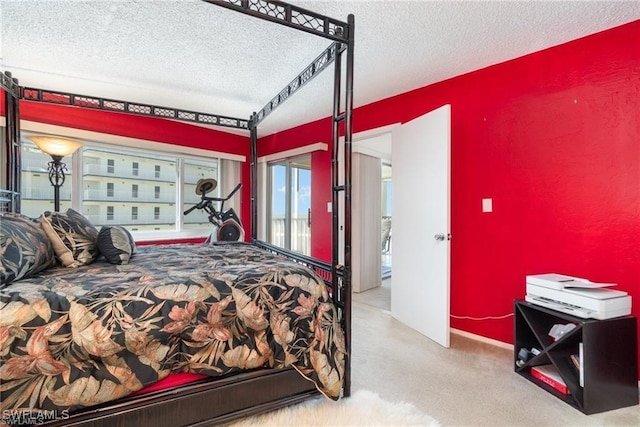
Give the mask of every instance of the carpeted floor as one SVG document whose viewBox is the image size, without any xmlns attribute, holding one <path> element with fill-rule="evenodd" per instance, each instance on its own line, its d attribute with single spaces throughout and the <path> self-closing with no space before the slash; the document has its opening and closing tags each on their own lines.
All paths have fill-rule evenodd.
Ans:
<svg viewBox="0 0 640 427">
<path fill-rule="evenodd" d="M 640 426 L 640 406 L 634 406 L 587 416 L 513 372 L 513 349 L 485 343 L 456 334 L 451 334 L 451 348 L 444 348 L 393 318 L 389 312 L 393 289 L 392 280 L 384 280 L 382 286 L 353 296 L 352 355 L 352 386 L 354 391 L 365 389 L 377 393 L 385 400 L 410 402 L 423 412 L 435 418 L 444 426 Z"/>
<path fill-rule="evenodd" d="M 274 426 L 294 426 L 298 427 L 309 426 L 399 426 L 420 426 L 435 427 L 440 425 L 436 420 L 418 410 L 414 405 L 404 402 L 392 402 L 381 399 L 377 394 L 367 390 L 358 390 L 351 397 L 334 402 L 323 397 L 285 408 L 263 415 L 245 419 L 230 425 L 229 427 Z"/>
</svg>

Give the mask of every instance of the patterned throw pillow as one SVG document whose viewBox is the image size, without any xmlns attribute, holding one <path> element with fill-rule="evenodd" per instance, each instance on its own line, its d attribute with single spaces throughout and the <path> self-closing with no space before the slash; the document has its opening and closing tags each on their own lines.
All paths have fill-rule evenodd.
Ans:
<svg viewBox="0 0 640 427">
<path fill-rule="evenodd" d="M 136 247 L 133 237 L 127 229 L 121 226 L 103 226 L 98 234 L 97 243 L 99 251 L 111 264 L 128 264 L 132 255 L 136 253 Z"/>
<path fill-rule="evenodd" d="M 19 214 L 0 215 L 0 284 L 7 284 L 17 280 L 31 276 L 38 272 L 55 265 L 55 256 L 50 242 L 38 221 Z"/>
<path fill-rule="evenodd" d="M 55 254 L 64 266 L 69 267 L 76 267 L 92 263 L 98 256 L 97 240 L 98 232 L 96 228 L 88 219 L 78 212 L 72 209 L 67 209 L 66 213 L 52 212 L 47 211 L 43 214 L 40 219 L 45 232 L 52 244 Z"/>
</svg>

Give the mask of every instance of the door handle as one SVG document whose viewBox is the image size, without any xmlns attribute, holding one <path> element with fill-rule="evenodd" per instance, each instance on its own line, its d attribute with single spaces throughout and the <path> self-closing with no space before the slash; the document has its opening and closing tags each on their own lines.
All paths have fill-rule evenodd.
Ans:
<svg viewBox="0 0 640 427">
<path fill-rule="evenodd" d="M 449 232 L 448 234 L 447 232 L 446 237 L 444 233 L 439 233 L 434 236 L 435 240 L 439 241 L 450 240 L 451 240 L 452 236 Z"/>
</svg>

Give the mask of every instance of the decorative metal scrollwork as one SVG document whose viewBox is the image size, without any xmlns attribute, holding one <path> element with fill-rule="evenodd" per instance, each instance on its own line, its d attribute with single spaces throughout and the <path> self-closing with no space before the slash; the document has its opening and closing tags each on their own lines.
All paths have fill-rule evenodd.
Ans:
<svg viewBox="0 0 640 427">
<path fill-rule="evenodd" d="M 220 116 L 215 114 L 186 111 L 168 107 L 136 103 L 88 96 L 33 88 L 27 88 L 25 87 L 21 89 L 21 97 L 26 100 L 74 106 L 141 115 L 165 118 L 173 118 L 179 120 L 207 124 L 211 124 L 242 129 L 248 129 L 249 124 L 248 120 L 236 118 Z"/>
<path fill-rule="evenodd" d="M 321 72 L 335 60 L 336 56 L 342 52 L 346 48 L 344 44 L 338 43 L 333 43 L 308 66 L 281 91 L 264 107 L 255 115 L 252 126 L 256 126 L 270 113 L 290 96 Z"/>
<path fill-rule="evenodd" d="M 274 1 L 264 0 L 204 0 L 204 1 L 238 11 L 267 20 L 278 23 L 310 33 L 341 42 L 348 42 L 348 24 L 344 22 L 318 14 L 294 5 Z"/>
<path fill-rule="evenodd" d="M 0 86 L 4 89 L 11 95 L 17 98 L 19 95 L 20 88 L 16 80 L 11 77 L 11 73 L 7 72 L 2 72 L 0 75 Z"/>
</svg>

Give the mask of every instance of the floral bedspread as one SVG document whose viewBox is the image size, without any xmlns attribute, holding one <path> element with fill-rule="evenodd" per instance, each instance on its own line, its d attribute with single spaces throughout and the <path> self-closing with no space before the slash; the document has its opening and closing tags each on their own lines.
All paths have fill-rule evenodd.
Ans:
<svg viewBox="0 0 640 427">
<path fill-rule="evenodd" d="M 34 277 L 13 283 L 0 290 L 0 410 L 71 410 L 118 399 L 157 381 L 174 372 L 190 372 L 219 376 L 253 368 L 294 366 L 300 373 L 313 381 L 321 392 L 334 399 L 339 397 L 344 373 L 344 338 L 333 306 L 323 281 L 307 268 L 247 244 L 141 246 L 129 265 L 115 265 L 99 261 L 91 265 L 71 269 L 60 267 L 47 270 Z"/>
</svg>

